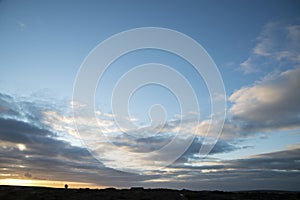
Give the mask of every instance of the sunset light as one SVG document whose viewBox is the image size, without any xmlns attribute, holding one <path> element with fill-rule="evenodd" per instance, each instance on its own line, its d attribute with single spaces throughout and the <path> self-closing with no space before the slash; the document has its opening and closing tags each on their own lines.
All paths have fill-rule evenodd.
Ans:
<svg viewBox="0 0 300 200">
<path fill-rule="evenodd" d="M 47 180 L 43 180 L 25 179 L 0 179 L 0 185 L 22 186 L 31 186 L 46 187 L 63 188 L 66 183 L 68 184 L 70 188 L 99 188 L 97 189 L 106 188 L 103 186 L 99 186 L 93 185 L 89 183 L 73 182 L 54 181 Z"/>
</svg>

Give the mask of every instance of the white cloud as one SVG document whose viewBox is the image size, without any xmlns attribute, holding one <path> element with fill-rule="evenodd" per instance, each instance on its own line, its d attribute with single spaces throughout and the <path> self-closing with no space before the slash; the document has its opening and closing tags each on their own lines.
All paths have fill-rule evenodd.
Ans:
<svg viewBox="0 0 300 200">
<path fill-rule="evenodd" d="M 27 150 L 26 149 L 26 145 L 22 144 L 17 144 L 18 149 L 21 151 Z"/>
<path fill-rule="evenodd" d="M 229 111 L 235 124 L 239 124 L 243 128 L 249 131 L 252 130 L 265 130 L 288 129 L 296 127 L 300 127 L 300 75 L 300 68 L 295 69 L 291 69 L 278 74 L 274 74 L 263 79 L 262 81 L 258 82 L 251 86 L 242 88 L 232 94 L 229 99 L 233 104 Z"/>
</svg>

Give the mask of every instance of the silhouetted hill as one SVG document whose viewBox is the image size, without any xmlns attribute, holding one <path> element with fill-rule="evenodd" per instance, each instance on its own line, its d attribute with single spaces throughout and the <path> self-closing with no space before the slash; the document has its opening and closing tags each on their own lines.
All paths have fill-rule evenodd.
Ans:
<svg viewBox="0 0 300 200">
<path fill-rule="evenodd" d="M 211 191 L 196 191 L 182 190 L 160 189 L 145 189 L 141 188 L 121 189 L 110 188 L 104 189 L 68 189 L 37 187 L 8 186 L 0 186 L 0 200 L 27 200 L 31 199 L 42 200 L 54 200 L 58 199 L 75 200 L 91 199 L 96 200 L 112 200 L 116 199 L 125 200 L 161 200 L 188 200 L 192 199 L 203 200 L 213 199 L 218 200 L 240 200 L 238 199 L 247 200 L 300 200 L 300 192 L 274 191 L 249 191 L 233 192 Z"/>
</svg>

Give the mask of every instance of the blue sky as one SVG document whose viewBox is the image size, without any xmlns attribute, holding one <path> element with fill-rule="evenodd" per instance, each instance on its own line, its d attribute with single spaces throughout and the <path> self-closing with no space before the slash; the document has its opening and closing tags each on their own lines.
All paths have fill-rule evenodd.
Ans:
<svg viewBox="0 0 300 200">
<path fill-rule="evenodd" d="M 60 182 L 71 182 L 75 185 L 95 187 L 107 186 L 122 187 L 134 186 L 184 188 L 199 190 L 204 189 L 236 190 L 249 189 L 274 189 L 299 190 L 300 112 L 300 45 L 300 4 L 296 1 L 170 1 L 13 1 L 1 0 L 0 5 L 0 137 L 1 148 L 0 183 L 28 184 L 25 180 L 30 180 L 32 184 L 59 186 Z M 197 134 L 191 145 L 173 164 L 163 169 L 153 170 L 146 159 L 151 160 L 150 154 L 143 159 L 133 158 L 131 153 L 124 157 L 124 166 L 117 165 L 121 158 L 104 143 L 98 144 L 99 148 L 87 149 L 78 136 L 73 120 L 72 102 L 73 88 L 76 76 L 84 60 L 98 44 L 113 35 L 130 29 L 142 27 L 161 27 L 175 30 L 187 35 L 203 46 L 217 66 L 224 82 L 227 104 L 227 114 L 222 134 L 214 148 L 206 159 L 201 159 L 197 154 L 202 143 L 208 126 L 211 107 L 210 97 L 204 81 L 188 62 L 173 54 L 159 50 L 147 49 L 131 52 L 121 57 L 112 64 L 100 81 L 95 95 L 97 124 L 78 124 L 88 131 L 90 138 L 85 142 L 91 145 L 100 130 L 109 136 L 114 145 L 128 152 L 149 152 L 160 148 L 168 143 L 179 126 L 183 128 L 180 133 Z M 144 138 L 131 138 L 116 126 L 110 102 L 114 87 L 123 75 L 137 65 L 155 62 L 170 66 L 181 74 L 189 81 L 197 96 L 200 109 L 200 121 L 198 125 L 185 118 L 179 124 L 180 109 L 178 99 L 167 89 L 157 85 L 147 85 L 134 93 L 128 104 L 133 123 L 142 128 L 150 124 L 148 113 L 150 107 L 155 104 L 162 104 L 167 114 L 166 123 L 158 135 Z M 123 172 L 130 160 L 146 167 L 138 174 Z M 53 166 L 53 170 L 48 174 L 48 165 Z M 171 155 L 161 155 L 167 160 Z M 134 134 L 137 130 L 128 130 Z"/>
</svg>

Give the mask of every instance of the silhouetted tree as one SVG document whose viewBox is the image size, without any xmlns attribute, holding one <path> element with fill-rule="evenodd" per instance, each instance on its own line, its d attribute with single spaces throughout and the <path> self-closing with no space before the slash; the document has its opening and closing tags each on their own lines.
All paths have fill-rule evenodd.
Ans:
<svg viewBox="0 0 300 200">
<path fill-rule="evenodd" d="M 65 189 L 68 189 L 68 184 L 65 184 Z"/>
</svg>

